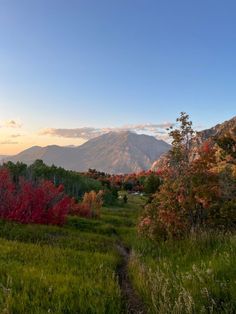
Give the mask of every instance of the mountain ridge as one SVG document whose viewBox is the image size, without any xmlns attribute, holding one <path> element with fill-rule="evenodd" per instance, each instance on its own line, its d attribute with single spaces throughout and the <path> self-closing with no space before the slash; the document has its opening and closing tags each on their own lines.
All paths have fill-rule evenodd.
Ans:
<svg viewBox="0 0 236 314">
<path fill-rule="evenodd" d="M 233 137 L 236 142 L 236 116 L 234 116 L 234 117 L 230 119 L 216 125 L 210 128 L 200 131 L 196 132 L 196 134 L 193 139 L 192 146 L 192 148 L 197 147 L 201 145 L 206 141 L 211 138 L 215 142 L 220 138 L 227 136 L 229 134 Z M 161 160 L 155 160 L 150 169 L 154 171 L 157 170 L 161 163 Z"/>
<path fill-rule="evenodd" d="M 234 117 L 230 119 L 216 125 L 210 128 L 200 131 L 196 133 L 196 139 L 197 137 L 198 141 L 203 142 L 209 138 L 211 137 L 213 138 L 225 136 L 225 134 L 229 133 L 234 134 L 235 137 L 236 135 L 236 116 L 234 116 Z"/>
<path fill-rule="evenodd" d="M 36 159 L 42 159 L 46 164 L 50 165 L 54 164 L 69 170 L 81 171 L 82 172 L 92 168 L 109 173 L 129 173 L 142 171 L 150 168 L 154 160 L 158 159 L 161 155 L 169 150 L 170 145 L 162 140 L 157 140 L 155 137 L 143 134 L 138 134 L 128 131 L 122 131 L 120 132 L 109 132 L 107 133 L 92 139 L 77 147 L 66 147 L 55 145 L 51 145 L 43 147 L 38 146 L 34 146 L 27 149 L 14 156 L 7 158 L 7 160 L 15 162 L 20 161 L 29 164 L 33 163 Z"/>
</svg>

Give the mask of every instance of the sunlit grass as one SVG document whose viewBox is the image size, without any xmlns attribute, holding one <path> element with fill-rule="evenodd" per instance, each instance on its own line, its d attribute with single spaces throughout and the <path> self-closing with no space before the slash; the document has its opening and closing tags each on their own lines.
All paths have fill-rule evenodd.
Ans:
<svg viewBox="0 0 236 314">
<path fill-rule="evenodd" d="M 146 303 L 150 313 L 235 313 L 236 303 L 236 238 L 232 235 L 208 234 L 203 234 L 192 238 L 177 242 L 161 243 L 157 245 L 144 240 L 139 243 L 134 250 L 131 257 L 129 267 L 134 284 Z"/>
<path fill-rule="evenodd" d="M 50 246 L 25 243 L 0 239 L 0 266 L 1 296 L 1 312 L 7 309 L 11 312 L 18 313 L 44 313 L 48 312 L 59 313 L 75 313 L 79 311 L 97 313 L 101 313 L 106 310 L 111 313 L 119 309 L 120 303 L 120 294 L 114 271 L 117 263 L 117 257 L 111 254 L 82 252 L 71 249 L 64 249 Z"/>
<path fill-rule="evenodd" d="M 149 313 L 235 313 L 236 303 L 236 235 L 228 234 L 204 233 L 184 240 L 155 243 L 139 236 L 136 229 L 136 224 L 145 198 L 129 195 L 128 205 L 120 204 L 110 208 L 103 208 L 100 219 L 89 219 L 74 217 L 70 217 L 67 224 L 63 227 L 36 225 L 23 225 L 11 222 L 0 221 L 0 313 L 124 313 L 124 306 L 116 272 L 120 259 L 117 249 L 117 244 L 121 242 L 131 250 L 129 265 L 130 278 L 135 288 L 141 297 Z"/>
<path fill-rule="evenodd" d="M 0 228 L 0 313 L 7 313 L 120 313 L 122 305 L 119 286 L 116 275 L 116 269 L 120 259 L 115 249 L 114 238 L 103 234 L 98 234 L 89 228 L 84 232 L 69 224 L 63 228 L 53 226 L 31 225 L 23 225 L 1 221 Z M 87 223 L 93 225 L 93 220 L 88 220 Z M 83 219 L 77 218 L 79 225 Z"/>
</svg>

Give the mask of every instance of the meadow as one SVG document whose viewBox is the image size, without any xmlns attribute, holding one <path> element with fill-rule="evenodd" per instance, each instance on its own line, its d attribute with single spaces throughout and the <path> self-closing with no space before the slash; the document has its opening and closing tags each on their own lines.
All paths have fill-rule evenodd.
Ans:
<svg viewBox="0 0 236 314">
<path fill-rule="evenodd" d="M 134 249 L 130 258 L 129 268 L 133 283 L 136 288 L 143 299 L 150 313 L 235 313 L 236 305 L 236 270 L 235 266 L 236 260 L 236 237 L 231 235 L 202 234 L 197 240 L 195 237 L 178 242 L 160 243 L 158 247 L 144 241 Z"/>
<path fill-rule="evenodd" d="M 0 221 L 0 313 L 124 313 L 129 312 L 127 305 L 130 301 L 125 298 L 118 277 L 118 270 L 123 258 L 117 248 L 120 244 L 129 251 L 128 268 L 128 273 L 131 283 L 141 300 L 147 313 L 235 313 L 236 303 L 236 237 L 232 234 L 203 234 L 183 240 L 156 243 L 139 236 L 136 230 L 137 221 L 145 201 L 142 197 L 129 195 L 128 203 L 102 209 L 101 219 L 90 219 L 75 217 L 70 217 L 64 227 L 37 225 L 25 225 L 12 222 Z"/>
<path fill-rule="evenodd" d="M 114 248 L 115 239 L 111 236 L 109 226 L 102 226 L 95 222 L 88 220 L 86 230 L 80 231 L 78 226 L 86 225 L 84 219 L 77 219 L 77 226 L 73 218 L 72 226 L 58 227 L 35 225 L 23 225 L 12 223 L 1 222 L 0 257 L 0 280 L 1 284 L 0 303 L 0 313 L 120 313 L 122 304 L 118 282 L 116 276 L 116 268 L 119 261 L 119 256 Z M 88 226 L 91 221 L 91 227 Z"/>
</svg>

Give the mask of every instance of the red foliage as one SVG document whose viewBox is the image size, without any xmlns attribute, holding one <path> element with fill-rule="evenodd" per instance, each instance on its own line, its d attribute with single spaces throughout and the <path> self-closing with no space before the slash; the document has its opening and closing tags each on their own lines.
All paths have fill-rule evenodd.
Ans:
<svg viewBox="0 0 236 314">
<path fill-rule="evenodd" d="M 77 216 L 86 217 L 88 218 L 92 216 L 92 212 L 91 209 L 89 205 L 84 203 L 77 203 L 73 197 L 71 200 L 70 207 L 70 209 L 69 214 L 73 216 Z"/>
<path fill-rule="evenodd" d="M 177 238 L 187 234 L 193 231 L 201 230 L 205 228 L 220 229 L 235 228 L 236 224 L 236 216 L 235 212 L 236 200 L 236 179 L 233 172 L 234 164 L 227 163 L 225 159 L 221 164 L 219 161 L 217 151 L 212 142 L 206 142 L 196 150 L 196 157 L 178 168 L 181 161 L 176 165 L 173 166 L 170 162 L 163 163 L 163 181 L 159 191 L 154 196 L 151 203 L 147 205 L 139 224 L 139 231 L 148 236 L 154 238 L 164 238 L 173 237 Z"/>
<path fill-rule="evenodd" d="M 102 184 L 118 190 L 122 189 L 134 192 L 143 192 L 144 190 L 144 183 L 145 179 L 151 175 L 156 175 L 161 177 L 162 173 L 162 170 L 158 169 L 158 171 L 152 171 L 152 170 L 137 172 L 138 173 L 120 174 L 113 174 L 113 175 L 102 172 L 97 171 L 94 169 L 90 169 L 87 173 L 83 174 L 89 177 L 97 180 L 101 182 Z"/>
<path fill-rule="evenodd" d="M 14 195 L 15 187 L 10 177 L 8 170 L 3 168 L 3 169 L 0 170 L 0 217 L 7 217 L 11 210 L 14 203 Z"/>
<path fill-rule="evenodd" d="M 64 224 L 67 215 L 71 204 L 71 199 L 65 195 L 63 186 L 56 187 L 51 181 L 43 181 L 37 185 L 33 185 L 31 182 L 21 179 L 18 185 L 14 184 L 7 169 L 2 168 L 0 171 L 0 217 L 4 219 L 12 220 L 24 223 L 30 223 L 49 224 L 60 225 Z"/>
</svg>

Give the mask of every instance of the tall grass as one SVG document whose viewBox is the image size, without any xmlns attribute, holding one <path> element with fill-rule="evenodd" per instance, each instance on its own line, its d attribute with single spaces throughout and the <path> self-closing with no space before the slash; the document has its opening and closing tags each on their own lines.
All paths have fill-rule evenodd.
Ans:
<svg viewBox="0 0 236 314">
<path fill-rule="evenodd" d="M 104 254 L 98 253 L 79 252 L 71 249 L 65 249 L 52 247 L 45 245 L 28 244 L 0 239 L 0 270 L 1 294 L 0 302 L 1 312 L 20 313 L 76 313 L 81 311 L 87 313 L 118 312 L 120 301 L 120 292 L 115 277 L 114 269 L 116 266 L 116 258 L 108 253 Z"/>
<path fill-rule="evenodd" d="M 123 313 L 125 308 L 123 302 L 116 274 L 116 270 L 121 260 L 117 252 L 117 242 L 123 241 L 124 246 L 130 247 L 129 276 L 134 286 L 146 306 L 148 313 L 158 313 L 162 314 L 175 313 L 181 314 L 200 313 L 235 313 L 236 303 L 236 235 L 230 234 L 202 233 L 180 241 L 171 241 L 156 243 L 138 236 L 136 229 L 136 224 L 145 199 L 129 195 L 128 204 L 109 208 L 103 208 L 100 219 L 90 219 L 71 217 L 64 227 L 36 225 L 22 225 L 11 222 L 0 221 L 0 313 L 58 313 Z"/>
<path fill-rule="evenodd" d="M 0 313 L 107 313 L 122 313 L 122 303 L 119 285 L 116 275 L 116 269 L 120 259 L 115 249 L 114 239 L 105 233 L 101 234 L 94 232 L 92 227 L 95 221 L 87 221 L 92 226 L 83 232 L 69 225 L 62 228 L 53 226 L 31 225 L 23 225 L 1 221 L 0 227 Z"/>
<path fill-rule="evenodd" d="M 140 241 L 131 257 L 129 267 L 130 272 L 134 285 L 142 296 L 150 313 L 235 313 L 236 305 L 236 237 L 232 235 L 212 234 L 205 233 L 177 242 L 167 242 L 156 245 L 147 241 Z"/>
</svg>

